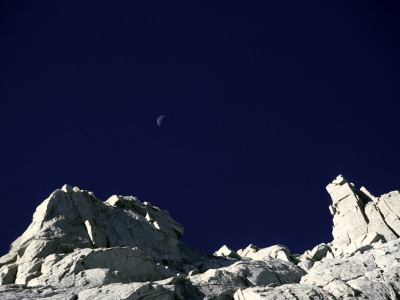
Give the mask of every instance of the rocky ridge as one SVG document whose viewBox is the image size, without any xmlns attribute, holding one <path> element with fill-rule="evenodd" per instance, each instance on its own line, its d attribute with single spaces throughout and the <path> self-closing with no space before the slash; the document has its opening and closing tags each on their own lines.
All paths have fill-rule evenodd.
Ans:
<svg viewBox="0 0 400 300">
<path fill-rule="evenodd" d="M 333 217 L 333 242 L 320 244 L 302 254 L 292 254 L 285 245 L 274 245 L 261 249 L 253 245 L 236 251 L 225 245 L 212 255 L 207 255 L 182 243 L 183 226 L 172 219 L 168 212 L 130 196 L 113 196 L 104 202 L 96 198 L 93 193 L 66 185 L 52 193 L 35 211 L 31 225 L 11 246 L 9 253 L 0 258 L 0 299 L 168 299 L 384 299 L 400 299 L 400 195 L 398 191 L 375 197 L 363 187 L 358 189 L 340 175 L 326 188 L 332 199 L 332 204 L 329 208 Z"/>
</svg>

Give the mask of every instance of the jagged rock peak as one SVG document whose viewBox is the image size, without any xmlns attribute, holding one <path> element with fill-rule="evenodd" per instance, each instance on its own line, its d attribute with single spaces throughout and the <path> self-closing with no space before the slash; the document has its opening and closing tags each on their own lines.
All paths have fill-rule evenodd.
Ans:
<svg viewBox="0 0 400 300">
<path fill-rule="evenodd" d="M 121 247 L 138 248 L 144 257 L 150 257 L 158 261 L 182 261 L 178 243 L 183 233 L 183 226 L 173 220 L 168 213 L 147 203 L 141 203 L 137 198 L 130 196 L 113 196 L 104 202 L 96 198 L 93 193 L 66 184 L 61 189 L 55 191 L 37 207 L 31 224 L 21 237 L 13 243 L 6 262 L 12 262 L 10 269 L 4 276 L 0 276 L 0 284 L 9 283 L 27 284 L 33 279 L 40 276 L 44 276 L 42 266 L 49 257 L 56 256 L 50 262 L 55 264 L 66 255 L 80 249 L 110 248 L 115 249 Z"/>
<path fill-rule="evenodd" d="M 361 300 L 400 299 L 400 238 L 400 193 L 395 191 L 376 198 L 363 187 L 358 189 L 341 175 L 326 187 L 333 200 L 330 208 L 333 218 L 333 242 L 322 243 L 301 254 L 291 254 L 287 246 L 275 245 L 260 249 L 252 244 L 236 252 L 225 245 L 212 255 L 207 255 L 184 244 L 179 240 L 183 232 L 183 227 L 172 219 L 168 212 L 132 196 L 114 195 L 104 202 L 96 198 L 93 193 L 67 185 L 54 192 L 38 206 L 28 229 L 13 243 L 9 253 L 0 258 L 0 299 L 51 299 L 55 300 L 116 299 L 234 299 L 255 299 L 287 300 L 298 299 Z"/>
<path fill-rule="evenodd" d="M 367 247 L 372 244 L 380 240 L 385 241 L 393 240 L 398 238 L 400 233 L 400 221 L 399 217 L 400 209 L 400 196 L 397 191 L 378 197 L 373 196 L 366 188 L 362 187 L 358 190 L 353 183 L 348 182 L 341 174 L 332 182 L 326 188 L 332 199 L 332 204 L 329 208 L 333 217 L 333 230 L 332 232 L 334 239 L 332 243 L 333 252 L 337 255 L 344 253 L 351 253 L 363 247 Z"/>
</svg>

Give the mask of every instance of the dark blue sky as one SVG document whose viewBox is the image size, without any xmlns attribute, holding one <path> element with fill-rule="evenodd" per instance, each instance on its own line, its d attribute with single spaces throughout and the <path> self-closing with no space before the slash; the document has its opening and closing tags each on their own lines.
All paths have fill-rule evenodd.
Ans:
<svg viewBox="0 0 400 300">
<path fill-rule="evenodd" d="M 185 226 L 183 241 L 210 254 L 224 244 L 236 249 L 246 247 L 250 242 L 262 248 L 279 243 L 287 245 L 294 253 L 310 249 L 318 243 L 331 241 L 332 220 L 328 208 L 331 201 L 324 187 L 341 172 L 358 186 L 364 185 L 376 196 L 399 188 L 400 152 L 399 130 L 400 84 L 400 1 L 354 1 L 19 1 L 1 1 L 0 6 L 0 154 L 1 206 L 0 210 L 1 254 L 7 252 L 9 246 L 29 225 L 35 208 L 54 190 L 66 183 L 90 190 L 103 200 L 114 194 L 133 195 L 169 211 L 174 218 Z M 155 123 L 158 115 L 167 115 L 161 128 Z"/>
</svg>

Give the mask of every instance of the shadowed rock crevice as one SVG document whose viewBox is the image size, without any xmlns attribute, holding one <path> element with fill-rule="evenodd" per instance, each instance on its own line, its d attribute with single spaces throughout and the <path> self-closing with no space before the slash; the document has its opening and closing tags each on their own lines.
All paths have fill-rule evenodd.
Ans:
<svg viewBox="0 0 400 300">
<path fill-rule="evenodd" d="M 399 238 L 399 236 L 397 232 L 392 228 L 390 226 L 386 221 L 383 214 L 382 213 L 379 208 L 375 204 L 374 206 L 375 208 L 379 214 L 382 219 L 382 220 L 387 227 L 393 234 L 396 238 Z"/>
</svg>

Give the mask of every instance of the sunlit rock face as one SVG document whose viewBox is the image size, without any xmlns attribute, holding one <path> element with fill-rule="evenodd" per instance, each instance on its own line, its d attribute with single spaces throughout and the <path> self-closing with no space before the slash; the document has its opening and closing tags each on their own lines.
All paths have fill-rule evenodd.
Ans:
<svg viewBox="0 0 400 300">
<path fill-rule="evenodd" d="M 332 204 L 329 208 L 333 217 L 333 241 L 313 246 L 303 254 L 292 254 L 285 245 L 272 245 L 262 248 L 252 245 L 236 251 L 225 245 L 212 255 L 207 255 L 180 242 L 184 227 L 172 219 L 168 212 L 131 196 L 113 196 L 104 202 L 96 198 L 93 193 L 66 185 L 55 191 L 36 208 L 31 225 L 11 246 L 9 253 L 0 258 L 0 299 L 235 299 L 400 299 L 400 219 L 400 195 L 397 191 L 375 197 L 363 187 L 359 189 L 340 175 L 326 188 L 332 199 Z"/>
<path fill-rule="evenodd" d="M 379 241 L 390 241 L 399 238 L 400 230 L 400 195 L 398 191 L 391 192 L 380 197 L 374 197 L 366 188 L 362 187 L 358 190 L 354 185 L 346 180 L 343 176 L 339 175 L 332 183 L 327 186 L 327 190 L 332 198 L 332 203 L 330 210 L 333 217 L 334 228 L 332 233 L 334 238 L 332 245 L 332 250 L 337 255 L 343 253 L 351 253 L 363 247 L 367 247 L 372 244 Z"/>
</svg>

